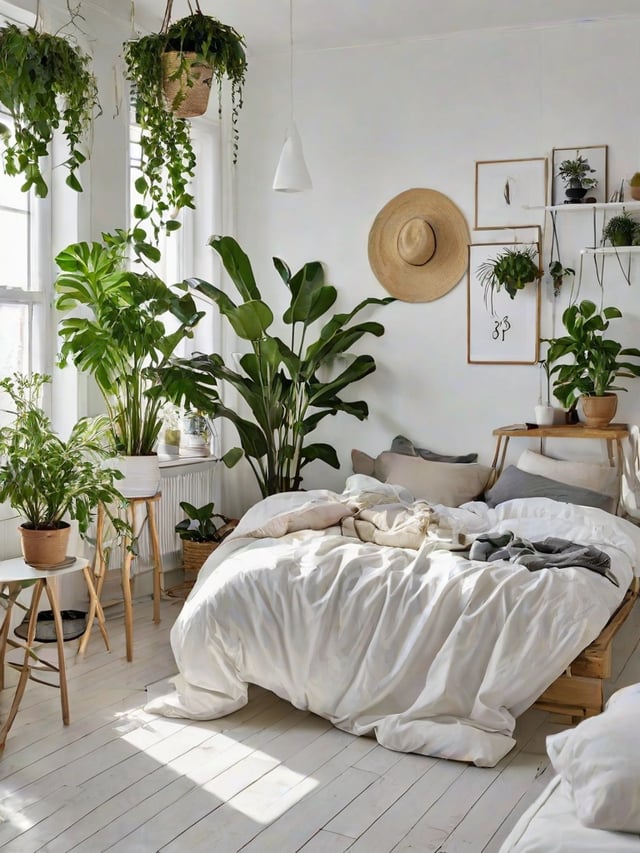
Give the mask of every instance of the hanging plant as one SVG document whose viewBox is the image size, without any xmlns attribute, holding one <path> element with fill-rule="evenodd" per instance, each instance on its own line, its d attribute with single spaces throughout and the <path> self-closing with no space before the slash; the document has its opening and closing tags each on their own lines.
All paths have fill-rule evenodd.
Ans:
<svg viewBox="0 0 640 853">
<path fill-rule="evenodd" d="M 194 202 L 189 186 L 195 172 L 196 160 L 191 141 L 190 126 L 184 117 L 198 114 L 187 106 L 187 98 L 204 87 L 208 90 L 215 76 L 218 92 L 218 115 L 222 115 L 222 81 L 227 78 L 231 84 L 232 117 L 234 164 L 237 158 L 238 140 L 237 117 L 242 104 L 242 92 L 247 66 L 243 37 L 234 29 L 207 15 L 202 14 L 198 2 L 190 15 L 170 24 L 172 0 L 168 0 L 161 31 L 126 43 L 124 49 L 127 77 L 133 86 L 136 118 L 141 130 L 141 175 L 136 182 L 136 190 L 149 201 L 145 208 L 140 207 L 136 215 L 151 220 L 156 233 L 160 225 L 165 224 L 171 212 L 184 207 L 194 208 Z M 197 111 L 204 112 L 206 104 Z M 169 228 L 179 227 L 174 222 Z"/>
<path fill-rule="evenodd" d="M 90 67 L 91 59 L 64 36 L 40 32 L 34 27 L 22 28 L 14 24 L 7 24 L 0 29 L 0 100 L 13 119 L 13 132 L 5 125 L 0 125 L 0 131 L 6 143 L 3 159 L 4 171 L 10 175 L 23 174 L 26 178 L 21 190 L 28 191 L 33 187 L 37 196 L 45 197 L 49 189 L 40 169 L 40 160 L 47 155 L 54 132 L 60 128 L 66 140 L 69 155 L 62 165 L 68 170 L 67 185 L 79 192 L 83 190 L 75 172 L 87 158 L 80 149 L 94 116 L 100 113 L 96 82 Z"/>
<path fill-rule="evenodd" d="M 485 305 L 494 313 L 494 306 L 493 301 L 495 293 L 503 288 L 513 300 L 518 291 L 524 288 L 526 284 L 538 280 L 541 275 L 537 258 L 537 249 L 532 246 L 523 248 L 508 248 L 499 253 L 496 257 L 483 262 L 478 268 L 478 278 L 485 291 L 484 296 Z"/>
</svg>

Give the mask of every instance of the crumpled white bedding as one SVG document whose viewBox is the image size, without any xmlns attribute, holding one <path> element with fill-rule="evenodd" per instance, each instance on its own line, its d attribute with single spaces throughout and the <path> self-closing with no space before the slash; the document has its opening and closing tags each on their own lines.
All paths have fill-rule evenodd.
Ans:
<svg viewBox="0 0 640 853">
<path fill-rule="evenodd" d="M 542 498 L 509 501 L 493 509 L 477 501 L 458 508 L 434 507 L 439 529 L 450 529 L 452 541 L 484 532 L 509 530 L 532 541 L 551 535 L 598 546 L 610 555 L 619 586 L 586 569 L 553 569 L 534 572 L 508 562 L 478 563 L 446 548 L 446 537 L 426 537 L 418 550 L 377 545 L 341 535 L 339 521 L 357 506 L 400 503 L 409 508 L 413 500 L 407 491 L 363 476 L 350 477 L 342 494 L 319 491 L 275 495 L 249 509 L 232 535 L 207 561 L 173 628 L 170 639 L 179 670 L 175 691 L 148 704 L 147 710 L 172 716 L 209 720 L 232 712 L 247 703 L 247 683 L 257 684 L 357 735 L 373 733 L 383 747 L 494 766 L 513 746 L 514 721 L 600 632 L 621 600 L 640 561 L 640 532 L 629 522 L 594 508 L 577 507 Z"/>
</svg>

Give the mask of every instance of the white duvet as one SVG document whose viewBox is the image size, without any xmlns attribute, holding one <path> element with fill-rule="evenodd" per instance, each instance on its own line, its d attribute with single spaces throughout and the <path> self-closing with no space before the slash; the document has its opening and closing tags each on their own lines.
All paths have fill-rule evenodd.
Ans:
<svg viewBox="0 0 640 853">
<path fill-rule="evenodd" d="M 433 510 L 438 532 L 449 530 L 449 540 L 490 531 L 510 531 L 533 542 L 551 535 L 599 547 L 610 555 L 619 586 L 584 568 L 545 569 L 533 573 L 511 562 L 474 562 L 447 548 L 447 535 L 426 536 L 419 550 L 373 544 L 340 535 L 339 519 L 352 513 L 354 500 L 361 506 L 382 503 L 413 511 L 410 493 L 362 476 L 353 476 L 342 495 L 320 490 L 269 497 L 249 510 L 234 533 L 207 561 L 173 628 L 171 641 L 179 671 L 174 692 L 151 702 L 146 709 L 171 716 L 210 720 L 230 713 L 247 703 L 247 683 L 259 684 L 302 708 L 323 716 L 339 728 L 358 735 L 373 734 L 384 747 L 492 766 L 512 748 L 514 721 L 598 634 L 624 595 L 640 557 L 640 531 L 629 522 L 598 509 L 573 506 L 543 498 L 515 500 L 491 509 L 479 501 L 454 509 L 438 506 Z"/>
</svg>

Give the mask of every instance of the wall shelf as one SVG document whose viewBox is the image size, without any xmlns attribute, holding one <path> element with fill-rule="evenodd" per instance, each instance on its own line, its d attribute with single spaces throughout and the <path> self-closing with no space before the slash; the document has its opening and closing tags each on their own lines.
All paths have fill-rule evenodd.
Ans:
<svg viewBox="0 0 640 853">
<path fill-rule="evenodd" d="M 631 200 L 620 202 L 599 202 L 587 204 L 566 204 L 539 206 L 529 206 L 528 209 L 535 210 L 543 210 L 551 212 L 574 212 L 578 211 L 615 210 L 619 210 L 625 208 L 636 209 L 640 209 L 640 201 Z"/>
<path fill-rule="evenodd" d="M 586 247 L 581 250 L 581 255 L 623 255 L 636 254 L 640 253 L 640 246 L 621 246 L 617 247 L 613 246 L 607 246 L 605 247 Z"/>
</svg>

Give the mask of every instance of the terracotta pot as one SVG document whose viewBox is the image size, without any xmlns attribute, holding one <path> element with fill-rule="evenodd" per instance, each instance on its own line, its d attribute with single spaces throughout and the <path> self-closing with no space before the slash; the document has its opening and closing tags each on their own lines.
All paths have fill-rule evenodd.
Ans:
<svg viewBox="0 0 640 853">
<path fill-rule="evenodd" d="M 22 541 L 22 551 L 26 563 L 36 568 L 43 569 L 52 568 L 64 562 L 67 556 L 70 528 L 69 524 L 62 522 L 62 526 L 56 529 L 48 530 L 37 530 L 21 525 L 19 529 Z"/>
<path fill-rule="evenodd" d="M 608 425 L 612 420 L 616 412 L 618 399 L 616 393 L 612 393 L 601 396 L 582 396 L 581 402 L 583 418 L 586 425 L 592 427 L 603 427 Z"/>
<path fill-rule="evenodd" d="M 631 186 L 630 184 L 630 194 L 632 199 L 636 200 L 640 200 L 640 186 Z"/>
</svg>

